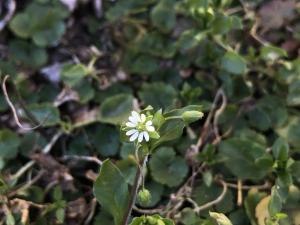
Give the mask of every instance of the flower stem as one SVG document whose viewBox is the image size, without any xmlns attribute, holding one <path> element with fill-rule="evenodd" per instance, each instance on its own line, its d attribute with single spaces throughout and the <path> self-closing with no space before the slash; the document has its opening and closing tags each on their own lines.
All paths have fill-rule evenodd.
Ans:
<svg viewBox="0 0 300 225">
<path fill-rule="evenodd" d="M 121 225 L 127 225 L 129 221 L 130 216 L 137 197 L 138 190 L 140 185 L 141 179 L 143 175 L 143 171 L 146 166 L 147 161 L 148 159 L 148 155 L 147 155 L 143 158 L 143 162 L 137 166 L 137 170 L 132 188 L 130 193 L 129 198 L 128 206 L 124 215 Z"/>
</svg>

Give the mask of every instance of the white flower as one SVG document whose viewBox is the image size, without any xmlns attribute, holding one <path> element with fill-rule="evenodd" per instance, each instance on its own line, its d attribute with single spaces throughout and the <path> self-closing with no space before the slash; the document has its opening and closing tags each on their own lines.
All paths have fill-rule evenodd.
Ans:
<svg viewBox="0 0 300 225">
<path fill-rule="evenodd" d="M 138 112 L 134 111 L 132 111 L 131 116 L 129 116 L 128 120 L 129 120 L 126 124 L 126 126 L 129 128 L 133 128 L 126 132 L 127 137 L 128 136 L 130 136 L 129 141 L 134 142 L 137 138 L 139 143 L 140 143 L 145 139 L 146 142 L 148 142 L 150 138 L 149 133 L 150 132 L 154 132 L 155 130 L 151 120 L 148 120 L 147 122 L 146 115 L 144 114 L 139 114 Z"/>
</svg>

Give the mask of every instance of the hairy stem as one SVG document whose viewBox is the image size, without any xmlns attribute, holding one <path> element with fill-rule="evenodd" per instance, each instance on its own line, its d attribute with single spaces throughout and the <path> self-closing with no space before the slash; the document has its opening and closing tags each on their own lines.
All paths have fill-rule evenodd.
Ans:
<svg viewBox="0 0 300 225">
<path fill-rule="evenodd" d="M 141 179 L 143 175 L 143 171 L 146 166 L 147 161 L 148 159 L 148 155 L 146 155 L 142 161 L 142 163 L 138 165 L 137 170 L 134 181 L 134 183 L 130 192 L 128 206 L 124 215 L 121 225 L 127 225 L 129 221 L 130 216 L 136 200 L 138 191 L 141 181 Z"/>
</svg>

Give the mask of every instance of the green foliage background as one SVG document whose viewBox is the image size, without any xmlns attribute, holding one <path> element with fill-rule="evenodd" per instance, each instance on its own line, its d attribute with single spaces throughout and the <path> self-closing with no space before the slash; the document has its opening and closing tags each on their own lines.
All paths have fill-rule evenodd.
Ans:
<svg viewBox="0 0 300 225">
<path fill-rule="evenodd" d="M 102 8 L 95 13 L 92 1 L 77 1 L 77 7 L 72 12 L 58 0 L 29 0 L 17 2 L 16 12 L 0 35 L 0 70 L 2 75 L 9 74 L 8 91 L 24 126 L 43 125 L 32 131 L 24 131 L 17 126 L 4 96 L 0 94 L 0 205 L 0 220 L 10 224 L 83 224 L 110 225 L 114 223 L 108 209 L 96 208 L 91 187 L 100 167 L 93 161 L 78 160 L 78 156 L 94 156 L 103 161 L 109 157 L 121 171 L 113 176 L 132 185 L 136 166 L 131 158 L 135 151 L 131 144 L 121 142 L 119 138 L 119 126 L 133 109 L 142 108 L 151 105 L 156 109 L 168 110 L 193 104 L 203 106 L 204 119 L 189 126 L 178 140 L 167 143 L 155 152 L 150 160 L 146 177 L 146 186 L 152 193 L 151 201 L 146 209 L 160 209 L 161 213 L 184 225 L 217 224 L 209 217 L 209 210 L 226 214 L 234 225 L 300 224 L 300 61 L 299 57 L 300 35 L 300 7 L 296 0 L 281 0 L 127 0 L 103 1 Z M 198 174 L 186 193 L 191 201 L 185 199 L 177 210 L 171 196 L 180 197 L 180 190 L 199 167 Z M 197 207 L 217 199 L 222 191 L 222 182 L 226 182 L 227 190 L 221 201 L 197 213 Z M 52 147 L 49 154 L 40 153 L 55 135 L 60 133 L 59 138 Z M 36 163 L 19 176 L 13 176 L 31 160 Z M 214 216 L 220 224 L 228 224 L 221 214 Z M 37 180 L 22 188 L 42 172 Z M 21 219 L 24 213 L 28 212 L 27 220 Z M 111 191 L 119 192 L 116 184 Z M 118 211 L 120 202 L 114 202 Z M 133 215 L 142 215 L 137 209 Z M 127 191 L 126 184 L 121 190 Z"/>
</svg>

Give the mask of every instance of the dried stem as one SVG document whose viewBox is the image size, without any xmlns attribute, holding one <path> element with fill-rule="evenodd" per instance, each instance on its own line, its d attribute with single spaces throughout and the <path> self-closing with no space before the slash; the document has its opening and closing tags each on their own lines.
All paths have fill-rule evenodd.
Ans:
<svg viewBox="0 0 300 225">
<path fill-rule="evenodd" d="M 220 88 L 217 92 L 214 99 L 211 109 L 204 124 L 201 134 L 199 138 L 195 147 L 195 148 L 198 152 L 199 150 L 203 144 L 206 138 L 208 133 L 209 127 L 213 118 L 216 117 L 214 121 L 214 130 L 216 133 L 217 131 L 216 136 L 218 136 L 218 130 L 216 127 L 218 119 L 218 118 L 224 110 L 226 106 L 227 102 L 227 100 L 224 92 L 222 88 Z M 222 100 L 222 104 L 218 111 L 218 113 L 215 117 L 215 111 L 220 100 L 221 98 Z"/>
<path fill-rule="evenodd" d="M 86 225 L 90 224 L 90 223 L 92 220 L 96 210 L 97 202 L 96 198 L 93 198 L 91 202 L 91 207 L 90 212 L 87 218 L 84 223 L 84 225 Z"/>
<path fill-rule="evenodd" d="M 260 185 L 242 185 L 241 189 L 244 190 L 248 190 L 254 188 L 254 189 L 263 190 L 269 189 L 273 186 L 272 185 L 270 182 L 266 181 L 264 184 Z M 236 184 L 229 183 L 224 181 L 225 180 L 221 180 L 226 183 L 229 188 L 231 188 L 238 189 L 238 185 Z M 222 182 L 219 179 L 220 183 Z"/>
<path fill-rule="evenodd" d="M 237 205 L 240 206 L 242 205 L 243 200 L 242 185 L 243 187 L 242 180 L 240 179 L 238 179 L 237 184 L 237 188 L 238 186 L 237 191 Z"/>
<path fill-rule="evenodd" d="M 0 32 L 1 32 L 13 16 L 16 8 L 16 4 L 15 0 L 8 0 L 6 6 L 7 4 L 7 13 L 1 21 L 0 19 Z"/>
<path fill-rule="evenodd" d="M 224 199 L 225 195 L 227 192 L 227 185 L 224 181 L 220 180 L 221 184 L 223 185 L 223 189 L 220 195 L 214 200 L 203 205 L 195 207 L 194 210 L 195 212 L 199 214 L 200 212 L 201 211 L 202 211 L 209 208 L 214 205 L 219 203 L 220 202 Z"/>
<path fill-rule="evenodd" d="M 161 213 L 163 209 L 162 208 L 148 209 L 143 209 L 136 207 L 138 206 L 133 206 L 133 210 L 142 214 L 147 214 L 151 215 L 152 214 Z"/>
<path fill-rule="evenodd" d="M 36 162 L 33 160 L 31 160 L 17 171 L 14 175 L 12 175 L 10 179 L 12 180 L 16 180 L 20 177 L 34 165 L 35 165 Z M 47 145 L 42 149 L 42 153 L 44 154 L 48 154 L 52 148 L 53 146 L 56 142 L 61 136 L 63 133 L 64 132 L 60 131 L 59 132 L 55 134 Z"/>
<path fill-rule="evenodd" d="M 93 162 L 97 163 L 100 167 L 102 165 L 102 161 L 97 158 L 98 157 L 91 156 L 87 156 L 71 155 L 65 155 L 61 158 L 64 160 L 71 160 L 69 159 L 79 160 Z"/>
<path fill-rule="evenodd" d="M 5 98 L 5 99 L 9 106 L 13 114 L 15 121 L 18 126 L 19 127 L 24 130 L 32 130 L 36 129 L 42 125 L 47 120 L 49 115 L 46 116 L 44 120 L 39 124 L 33 127 L 24 127 L 21 123 L 18 116 L 17 111 L 14 105 L 10 99 L 8 94 L 6 86 L 6 82 L 9 77 L 9 75 L 6 75 L 3 80 L 2 84 L 2 88 Z M 26 109 L 25 111 L 27 111 Z"/>
</svg>

